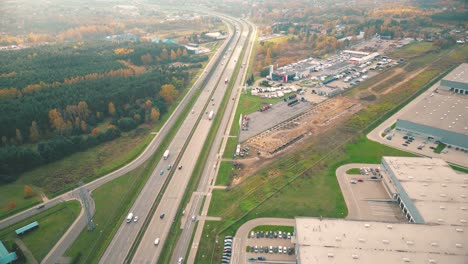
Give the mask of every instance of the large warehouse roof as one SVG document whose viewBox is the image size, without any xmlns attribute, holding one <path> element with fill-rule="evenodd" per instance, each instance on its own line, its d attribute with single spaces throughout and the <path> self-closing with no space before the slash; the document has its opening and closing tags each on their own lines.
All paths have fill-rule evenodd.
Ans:
<svg viewBox="0 0 468 264">
<path fill-rule="evenodd" d="M 457 173 L 443 160 L 434 158 L 404 157 L 383 157 L 383 159 L 392 171 L 394 175 L 423 218 L 425 223 L 446 224 L 468 226 L 468 174 Z"/>
<path fill-rule="evenodd" d="M 468 83 L 468 63 L 462 63 L 461 65 L 456 68 L 444 77 L 443 80 L 453 81 L 455 82 Z"/>
<path fill-rule="evenodd" d="M 304 264 L 327 263 L 349 263 L 372 264 L 377 263 L 381 264 L 408 263 L 446 263 L 457 264 L 465 263 L 468 258 L 468 237 L 466 228 L 446 225 L 426 225 L 412 224 L 356 221 L 308 218 L 296 218 L 296 240 L 298 251 L 298 263 Z"/>
<path fill-rule="evenodd" d="M 413 108 L 406 112 L 404 118 L 401 119 L 424 125 L 454 132 L 466 135 L 468 135 L 468 97 L 463 95 L 453 94 L 444 90 L 439 90 L 439 93 L 433 93 L 425 98 L 414 106 Z"/>
</svg>

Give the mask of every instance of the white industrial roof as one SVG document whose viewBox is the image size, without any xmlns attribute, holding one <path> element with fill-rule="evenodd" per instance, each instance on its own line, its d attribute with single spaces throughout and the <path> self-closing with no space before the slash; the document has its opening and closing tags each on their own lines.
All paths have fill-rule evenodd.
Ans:
<svg viewBox="0 0 468 264">
<path fill-rule="evenodd" d="M 404 190 L 412 201 L 414 205 L 421 215 L 426 223 L 458 225 L 468 226 L 468 174 L 458 173 L 453 170 L 446 162 L 441 159 L 433 158 L 407 157 L 383 157 Z"/>
<path fill-rule="evenodd" d="M 428 126 L 437 128 L 462 134 L 468 135 L 468 96 L 464 95 L 456 94 L 440 89 L 438 93 L 433 93 L 427 96 L 421 101 L 414 105 L 410 110 L 406 112 L 404 117 L 400 119 Z"/>
<path fill-rule="evenodd" d="M 296 218 L 296 240 L 298 251 L 297 257 L 300 264 L 331 263 L 337 263 L 344 264 L 349 263 L 372 264 L 377 263 L 381 264 L 408 263 L 437 263 L 466 264 L 468 257 L 468 228 L 445 225 L 427 225 L 395 223 L 355 221 L 336 219 Z"/>
<path fill-rule="evenodd" d="M 458 82 L 464 83 L 468 83 L 468 63 L 463 63 L 460 65 L 443 78 L 443 80 L 453 81 Z"/>
</svg>

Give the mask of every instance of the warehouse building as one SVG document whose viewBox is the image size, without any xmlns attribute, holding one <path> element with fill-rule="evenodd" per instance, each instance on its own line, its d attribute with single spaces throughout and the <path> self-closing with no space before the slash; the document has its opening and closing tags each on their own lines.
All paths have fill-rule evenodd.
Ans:
<svg viewBox="0 0 468 264">
<path fill-rule="evenodd" d="M 296 263 L 300 264 L 329 263 L 378 263 L 382 264 L 405 263 L 465 263 L 468 258 L 468 223 L 468 203 L 467 194 L 468 174 L 458 173 L 452 170 L 446 162 L 440 159 L 397 157 L 383 157 L 381 170 L 382 182 L 391 198 L 396 201 L 411 223 L 397 223 L 366 221 L 359 221 L 339 219 L 296 218 L 295 235 L 293 240 L 296 244 Z"/>
<path fill-rule="evenodd" d="M 440 84 L 440 88 L 446 90 L 460 94 L 468 95 L 468 63 L 463 63 L 442 79 Z"/>
<path fill-rule="evenodd" d="M 439 93 L 433 93 L 422 100 L 406 112 L 404 116 L 397 120 L 396 126 L 396 130 L 407 132 L 407 134 L 422 138 L 429 141 L 439 141 L 452 147 L 468 152 L 468 96 L 455 93 L 439 89 Z"/>
</svg>

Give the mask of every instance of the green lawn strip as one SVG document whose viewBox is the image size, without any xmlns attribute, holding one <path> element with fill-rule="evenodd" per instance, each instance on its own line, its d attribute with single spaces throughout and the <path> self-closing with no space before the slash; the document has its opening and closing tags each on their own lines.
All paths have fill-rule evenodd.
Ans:
<svg viewBox="0 0 468 264">
<path fill-rule="evenodd" d="M 468 175 L 468 168 L 466 168 L 456 165 L 450 164 L 450 167 L 455 170 L 460 172 L 467 173 Z"/>
<path fill-rule="evenodd" d="M 68 201 L 57 205 L 40 213 L 20 222 L 1 230 L 0 231 L 0 240 L 5 241 L 12 241 L 17 237 L 21 239 L 34 256 L 39 262 L 43 259 L 75 220 L 79 214 L 81 209 L 81 204 L 77 201 Z M 18 237 L 14 231 L 19 228 L 31 223 L 35 221 L 39 222 L 39 227 L 23 235 Z"/>
<path fill-rule="evenodd" d="M 358 168 L 352 168 L 346 171 L 347 174 L 357 175 L 356 174 L 358 175 L 361 174 L 360 171 L 360 169 Z"/>
<path fill-rule="evenodd" d="M 232 179 L 233 167 L 233 165 L 231 161 L 222 161 L 220 164 L 218 175 L 216 179 L 216 185 L 227 186 L 229 185 Z"/>
<path fill-rule="evenodd" d="M 15 214 L 19 212 L 35 205 L 41 202 L 41 198 L 39 194 L 27 199 L 24 197 L 25 193 L 24 190 L 26 185 L 14 183 L 12 184 L 4 185 L 0 185 L 0 219 L 2 219 Z M 11 203 L 11 207 L 15 203 L 15 207 L 9 210 L 9 203 Z M 37 193 L 38 190 L 33 189 Z"/>
<path fill-rule="evenodd" d="M 223 158 L 228 159 L 229 159 L 233 158 L 236 151 L 237 146 L 238 142 L 237 136 L 235 137 L 229 137 L 226 144 L 223 155 Z"/>
<path fill-rule="evenodd" d="M 286 226 L 268 225 L 259 225 L 261 226 L 257 226 L 250 231 L 258 232 L 261 231 L 265 232 L 272 231 L 278 231 L 294 233 L 294 227 L 292 226 Z"/>
<path fill-rule="evenodd" d="M 446 146 L 447 145 L 443 143 L 439 143 L 438 145 L 434 150 L 435 153 L 440 154 L 442 151 Z"/>
</svg>

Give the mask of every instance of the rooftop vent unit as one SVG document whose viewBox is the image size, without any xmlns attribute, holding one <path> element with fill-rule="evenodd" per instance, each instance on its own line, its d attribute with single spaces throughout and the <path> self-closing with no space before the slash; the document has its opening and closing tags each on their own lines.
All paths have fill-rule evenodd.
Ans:
<svg viewBox="0 0 468 264">
<path fill-rule="evenodd" d="M 335 257 L 334 256 L 334 254 L 332 253 L 328 253 L 328 257 L 331 258 Z"/>
<path fill-rule="evenodd" d="M 431 245 L 433 247 L 438 247 L 438 243 L 434 242 L 432 242 Z"/>
<path fill-rule="evenodd" d="M 368 224 L 363 225 L 367 228 L 371 228 L 369 227 L 372 225 Z"/>
<path fill-rule="evenodd" d="M 462 248 L 463 247 L 462 244 L 458 243 L 456 245 L 457 248 Z"/>
<path fill-rule="evenodd" d="M 456 231 L 459 232 L 463 232 L 463 229 L 461 228 L 456 228 Z"/>
<path fill-rule="evenodd" d="M 429 259 L 429 263 L 433 264 L 431 263 L 436 263 L 438 262 L 434 259 Z"/>
<path fill-rule="evenodd" d="M 391 225 L 387 225 L 388 230 L 389 229 L 392 229 L 394 227 Z"/>
<path fill-rule="evenodd" d="M 353 254 L 352 257 L 354 259 L 359 259 L 359 256 L 355 254 Z"/>
<path fill-rule="evenodd" d="M 405 262 L 411 262 L 410 258 L 404 257 L 403 260 Z"/>
<path fill-rule="evenodd" d="M 389 244 L 389 240 L 382 240 L 382 243 L 385 244 Z"/>
</svg>

